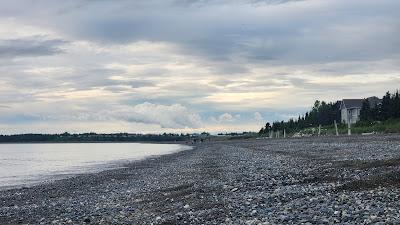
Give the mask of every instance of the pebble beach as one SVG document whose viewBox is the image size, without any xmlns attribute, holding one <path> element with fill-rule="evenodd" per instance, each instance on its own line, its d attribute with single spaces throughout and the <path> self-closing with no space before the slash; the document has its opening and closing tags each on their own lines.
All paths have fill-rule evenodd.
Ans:
<svg viewBox="0 0 400 225">
<path fill-rule="evenodd" d="M 0 191 L 0 224 L 258 224 L 400 224 L 400 135 L 375 135 L 373 136 L 327 137 L 223 141 L 202 143 L 189 150 L 127 164 L 124 168 L 83 175 L 29 187 Z"/>
</svg>

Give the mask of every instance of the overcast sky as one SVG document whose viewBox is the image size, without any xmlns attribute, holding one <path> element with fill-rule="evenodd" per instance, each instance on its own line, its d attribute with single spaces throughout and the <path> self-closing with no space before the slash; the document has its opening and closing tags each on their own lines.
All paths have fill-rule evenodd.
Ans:
<svg viewBox="0 0 400 225">
<path fill-rule="evenodd" d="M 161 0 L 1 0 L 0 5 L 0 134 L 36 132 L 148 132 L 238 131 L 257 130 L 267 121 L 282 120 L 305 112 L 316 99 L 334 101 L 344 98 L 358 98 L 376 95 L 381 96 L 387 91 L 393 91 L 400 87 L 400 0 Z"/>
</svg>

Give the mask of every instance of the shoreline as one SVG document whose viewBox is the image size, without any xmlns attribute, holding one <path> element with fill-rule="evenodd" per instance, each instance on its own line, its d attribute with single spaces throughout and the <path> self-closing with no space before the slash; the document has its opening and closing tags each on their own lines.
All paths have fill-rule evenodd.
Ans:
<svg viewBox="0 0 400 225">
<path fill-rule="evenodd" d="M 150 142 L 152 141 L 147 142 L 143 141 L 138 142 L 132 141 L 95 141 L 91 142 L 87 141 L 75 141 L 77 142 L 71 141 L 67 141 L 69 142 L 0 142 L 0 146 L 2 144 L 65 144 L 72 143 L 70 144 L 84 143 L 88 143 L 92 144 L 99 143 L 99 144 L 104 143 L 116 143 L 114 144 L 123 143 L 136 143 L 141 144 L 139 143 L 148 144 L 184 144 L 188 142 L 182 141 L 171 142 L 165 141 L 167 142 L 158 141 Z"/>
<path fill-rule="evenodd" d="M 66 170 L 58 171 L 54 171 L 48 174 L 35 174 L 34 176 L 27 179 L 20 179 L 18 184 L 13 184 L 5 186 L 0 186 L 0 191 L 14 190 L 30 188 L 34 188 L 36 186 L 44 185 L 48 185 L 56 181 L 74 178 L 74 177 L 86 175 L 92 175 L 100 173 L 104 171 L 118 170 L 119 169 L 128 168 L 132 164 L 147 160 L 153 160 L 151 159 L 186 151 L 191 150 L 193 147 L 189 145 L 174 143 L 174 145 L 179 145 L 179 148 L 170 153 L 163 153 L 159 155 L 154 155 L 144 156 L 137 158 L 130 158 L 108 161 L 100 162 L 90 165 L 81 165 L 74 169 L 70 168 L 66 168 Z M 36 144 L 66 144 L 64 143 L 33 143 Z M 107 142 L 106 144 L 118 144 L 118 143 Z M 136 144 L 153 144 L 151 143 L 133 143 Z M 31 143 L 17 143 L 20 144 L 33 144 Z M 123 142 L 119 144 L 129 144 L 124 142 Z M 84 144 L 94 144 L 92 143 L 81 143 Z M 163 143 L 157 143 L 161 145 Z M 70 143 L 73 144 L 78 144 L 76 143 Z"/>
<path fill-rule="evenodd" d="M 225 141 L 204 143 L 196 146 L 192 149 L 128 164 L 126 168 L 104 171 L 93 174 L 86 174 L 52 183 L 26 188 L 0 191 L 0 224 L 28 223 L 33 224 L 161 224 L 251 224 L 345 223 L 400 223 L 399 207 L 397 203 L 400 197 L 400 179 L 396 177 L 400 169 L 400 135 L 394 135 L 375 137 L 323 137 L 306 139 Z"/>
</svg>

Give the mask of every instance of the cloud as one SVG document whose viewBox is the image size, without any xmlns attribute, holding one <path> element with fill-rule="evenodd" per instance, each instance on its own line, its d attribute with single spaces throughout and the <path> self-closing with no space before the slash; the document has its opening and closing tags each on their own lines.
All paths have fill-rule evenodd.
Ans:
<svg viewBox="0 0 400 225">
<path fill-rule="evenodd" d="M 52 55 L 59 54 L 63 52 L 61 46 L 65 44 L 66 42 L 62 40 L 56 39 L 43 39 L 36 37 L 29 37 L 31 38 L 17 39 L 12 39 L 0 40 L 0 57 L 3 58 L 25 57 L 46 56 Z"/>
<path fill-rule="evenodd" d="M 275 5 L 293 2 L 300 1 L 305 1 L 303 0 L 237 0 L 231 1 L 233 0 L 199 0 L 174 0 L 175 5 L 177 6 L 181 6 L 202 7 L 206 7 L 211 5 L 228 4 L 236 4 L 240 3 L 245 4 L 249 4 L 258 5 L 256 4 L 263 5 Z"/>
<path fill-rule="evenodd" d="M 79 123 L 104 122 L 102 123 L 113 122 L 117 123 L 122 122 L 137 124 L 141 124 L 156 125 L 163 129 L 190 129 L 199 128 L 203 126 L 202 120 L 200 115 L 193 112 L 184 106 L 179 104 L 165 105 L 146 102 L 131 106 L 125 105 L 106 104 L 106 107 L 100 105 L 96 102 L 91 103 L 89 102 L 80 104 L 76 102 L 66 102 L 54 103 L 49 106 L 43 106 L 42 108 L 34 107 L 41 104 L 38 102 L 28 104 L 33 109 L 28 113 L 24 112 L 24 108 L 19 105 L 15 111 L 0 111 L 0 115 L 2 123 L 28 122 L 32 123 L 41 122 L 46 122 L 50 124 L 57 122 L 74 123 Z"/>
<path fill-rule="evenodd" d="M 86 7 L 77 9 L 66 16 L 71 19 L 62 32 L 73 34 L 78 38 L 84 38 L 109 43 L 126 43 L 144 40 L 159 42 L 169 42 L 179 45 L 184 53 L 209 58 L 220 61 L 235 62 L 239 60 L 256 63 L 293 63 L 330 62 L 350 60 L 363 60 L 378 59 L 398 53 L 399 49 L 399 42 L 396 38 L 399 34 L 397 13 L 389 8 L 397 8 L 398 3 L 391 1 L 385 1 L 387 8 L 370 1 L 354 1 L 350 3 L 343 1 L 336 2 L 330 1 L 224 1 L 153 1 L 141 4 L 124 1 L 111 4 L 107 1 L 95 2 L 90 2 Z M 95 18 L 84 13 L 87 9 L 97 11 Z M 347 10 L 356 8 L 356 13 L 349 14 Z M 235 17 L 221 17 L 220 14 L 235 15 Z M 324 13 L 329 9 L 336 13 Z M 366 50 L 363 46 L 370 46 Z M 237 67 L 240 72 L 243 68 Z"/>
<path fill-rule="evenodd" d="M 215 122 L 216 123 L 232 123 L 237 121 L 241 117 L 240 114 L 233 115 L 229 113 L 224 113 L 220 115 L 216 118 L 213 116 L 211 117 L 211 121 Z"/>
<path fill-rule="evenodd" d="M 333 101 L 343 98 L 358 98 L 375 95 L 380 96 L 388 90 L 394 91 L 399 84 L 400 58 L 399 0 L 353 0 L 298 1 L 280 0 L 190 0 L 104 1 L 80 0 L 75 1 L 45 0 L 37 1 L 5 0 L 0 2 L 0 40 L 0 105 L 10 106 L 6 111 L 2 106 L 2 122 L 29 121 L 29 127 L 57 126 L 86 128 L 84 124 L 100 130 L 110 127 L 118 128 L 121 123 L 135 131 L 155 131 L 201 129 L 211 127 L 238 129 L 239 125 L 244 127 L 259 126 L 258 120 L 272 121 L 284 119 L 304 112 L 317 99 Z M 40 126 L 32 121 L 42 121 Z M 30 112 L 29 117 L 23 112 Z"/>
<path fill-rule="evenodd" d="M 100 114 L 105 114 L 110 117 L 130 122 L 133 122 L 149 124 L 155 124 L 159 125 L 163 128 L 171 128 L 176 129 L 181 128 L 199 128 L 202 124 L 201 118 L 198 114 L 190 112 L 187 108 L 179 104 L 167 105 L 153 104 L 148 102 L 144 102 L 144 103 L 136 105 L 132 107 L 126 107 L 122 109 L 111 111 L 105 111 Z"/>
<path fill-rule="evenodd" d="M 11 107 L 9 106 L 4 105 L 0 105 L 0 109 L 11 109 Z"/>
<path fill-rule="evenodd" d="M 73 39 L 88 41 L 109 45 L 127 44 L 142 41 L 172 43 L 184 54 L 217 61 L 213 69 L 218 73 L 243 74 L 248 73 L 250 64 L 302 64 L 353 61 L 366 61 L 391 58 L 399 55 L 399 41 L 396 37 L 400 34 L 398 13 L 395 9 L 399 7 L 399 2 L 394 0 L 386 0 L 382 2 L 356 0 L 351 2 L 330 0 L 324 1 L 253 0 L 220 1 L 210 0 L 169 0 L 161 1 L 154 0 L 145 2 L 129 1 L 80 1 L 73 3 L 66 3 L 55 1 L 43 1 L 35 4 L 27 3 L 31 10 L 27 11 L 11 1 L 2 4 L 4 10 L 3 14 L 13 13 L 21 23 L 47 27 L 57 33 Z M 48 13 L 38 13 L 44 10 Z"/>
<path fill-rule="evenodd" d="M 256 112 L 254 114 L 254 119 L 257 121 L 261 121 L 259 122 L 264 121 L 264 119 L 262 115 L 260 114 L 262 113 Z"/>
</svg>

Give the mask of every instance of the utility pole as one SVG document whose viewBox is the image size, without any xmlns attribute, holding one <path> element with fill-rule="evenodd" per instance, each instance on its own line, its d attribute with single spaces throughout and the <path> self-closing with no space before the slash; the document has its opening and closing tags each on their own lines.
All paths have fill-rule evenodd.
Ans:
<svg viewBox="0 0 400 225">
<path fill-rule="evenodd" d="M 337 124 L 336 120 L 334 120 L 334 124 L 336 133 L 336 136 L 339 136 Z"/>
<path fill-rule="evenodd" d="M 348 136 L 352 135 L 351 134 L 351 113 L 348 112 Z"/>
<path fill-rule="evenodd" d="M 318 136 L 322 135 L 321 134 L 321 124 L 319 125 Z"/>
<path fill-rule="evenodd" d="M 351 124 L 349 120 L 348 125 L 348 134 L 350 137 L 351 133 Z"/>
</svg>

